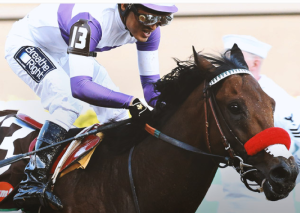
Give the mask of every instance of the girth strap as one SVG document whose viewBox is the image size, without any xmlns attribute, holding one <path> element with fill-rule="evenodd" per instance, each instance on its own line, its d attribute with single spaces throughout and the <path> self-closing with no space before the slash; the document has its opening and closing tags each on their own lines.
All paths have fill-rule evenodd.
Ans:
<svg viewBox="0 0 300 213">
<path fill-rule="evenodd" d="M 130 151 L 128 161 L 128 168 L 130 184 L 133 197 L 135 208 L 137 213 L 140 213 L 140 210 L 138 201 L 135 188 L 132 172 L 132 168 L 131 163 L 132 159 L 132 155 L 135 147 L 133 146 Z"/>
</svg>

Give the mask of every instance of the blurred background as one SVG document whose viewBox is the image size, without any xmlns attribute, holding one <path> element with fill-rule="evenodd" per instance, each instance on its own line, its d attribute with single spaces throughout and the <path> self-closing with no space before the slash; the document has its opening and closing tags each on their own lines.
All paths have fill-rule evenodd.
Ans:
<svg viewBox="0 0 300 213">
<path fill-rule="evenodd" d="M 175 18 L 171 25 L 161 28 L 162 36 L 159 50 L 160 64 L 160 71 L 162 76 L 171 71 L 176 65 L 172 58 L 177 58 L 181 60 L 187 60 L 192 53 L 192 45 L 194 45 L 197 51 L 202 51 L 206 53 L 218 54 L 223 51 L 222 36 L 228 34 L 236 34 L 251 35 L 262 41 L 273 46 L 264 62 L 262 68 L 262 73 L 273 79 L 276 83 L 287 91 L 291 95 L 295 97 L 300 96 L 300 67 L 299 63 L 300 59 L 300 29 L 299 25 L 300 21 L 300 3 L 190 3 L 188 4 L 178 3 L 179 12 L 175 14 Z M 13 23 L 24 16 L 38 4 L 2 4 L 0 6 L 0 67 L 1 71 L 0 86 L 0 104 L 6 102 L 19 100 L 38 100 L 38 98 L 25 83 L 20 80 L 10 69 L 4 58 L 4 49 L 6 37 Z M 142 89 L 139 78 L 137 60 L 136 49 L 135 45 L 126 45 L 107 52 L 98 54 L 97 60 L 105 67 L 113 80 L 120 88 L 122 92 L 133 95 L 137 97 L 143 97 Z M 218 206 L 218 202 L 222 197 L 222 182 L 218 171 L 210 190 L 197 213 L 202 212 L 216 212 Z M 294 196 L 296 209 L 300 212 L 300 189 L 298 185 L 290 196 Z"/>
</svg>

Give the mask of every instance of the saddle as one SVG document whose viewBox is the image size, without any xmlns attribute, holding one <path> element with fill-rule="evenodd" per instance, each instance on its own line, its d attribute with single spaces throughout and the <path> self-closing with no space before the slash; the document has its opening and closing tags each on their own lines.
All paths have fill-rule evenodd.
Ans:
<svg viewBox="0 0 300 213">
<path fill-rule="evenodd" d="M 57 166 L 64 155 L 64 157 L 65 159 L 62 165 L 61 164 L 59 172 L 61 173 L 60 177 L 75 169 L 80 168 L 85 169 L 91 157 L 94 150 L 99 144 L 102 140 L 104 134 L 98 134 L 96 135 L 90 135 L 86 137 L 75 146 L 77 147 L 73 147 L 71 152 L 70 152 L 65 156 L 66 151 L 68 150 L 71 143 L 68 143 L 64 148 L 58 157 L 55 161 L 49 174 L 54 174 L 55 170 L 56 170 Z M 43 125 L 30 117 L 22 113 L 17 113 L 16 117 L 37 129 L 41 129 Z M 86 128 L 78 134 L 81 134 L 93 129 L 99 127 L 99 124 L 95 124 Z M 33 151 L 38 138 L 35 138 L 31 143 L 29 147 L 29 152 Z"/>
</svg>

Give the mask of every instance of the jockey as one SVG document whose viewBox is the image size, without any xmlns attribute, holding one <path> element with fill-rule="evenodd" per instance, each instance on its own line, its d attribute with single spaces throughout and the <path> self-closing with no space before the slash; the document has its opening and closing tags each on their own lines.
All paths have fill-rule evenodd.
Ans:
<svg viewBox="0 0 300 213">
<path fill-rule="evenodd" d="M 5 57 L 14 72 L 40 97 L 43 107 L 51 113 L 51 119 L 45 122 L 39 134 L 35 148 L 36 150 L 63 140 L 71 126 L 80 114 L 83 102 L 90 103 L 102 124 L 111 120 L 121 120 L 128 117 L 127 108 L 135 120 L 142 120 L 149 115 L 149 109 L 137 98 L 120 92 L 108 75 L 104 67 L 99 64 L 94 58 L 98 52 L 104 52 L 128 43 L 136 43 L 138 58 L 138 65 L 145 98 L 148 104 L 154 107 L 157 101 L 151 99 L 157 96 L 153 87 L 149 82 L 154 82 L 159 79 L 158 50 L 160 39 L 160 27 L 170 24 L 173 18 L 173 14 L 179 10 L 172 4 L 54 4 L 40 5 L 22 19 L 14 24 L 7 38 L 5 49 Z M 59 198 L 52 193 L 49 186 L 48 173 L 51 167 L 53 159 L 57 156 L 60 146 L 42 151 L 31 157 L 29 164 L 25 167 L 26 180 L 22 181 L 18 193 L 14 196 L 14 201 L 19 208 L 27 208 L 38 205 L 49 206 L 56 210 L 62 209 L 63 206 Z"/>
</svg>

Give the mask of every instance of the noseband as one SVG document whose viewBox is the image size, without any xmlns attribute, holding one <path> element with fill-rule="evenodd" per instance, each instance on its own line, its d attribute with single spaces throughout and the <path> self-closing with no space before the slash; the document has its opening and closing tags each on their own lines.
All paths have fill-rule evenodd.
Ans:
<svg viewBox="0 0 300 213">
<path fill-rule="evenodd" d="M 221 127 L 216 113 L 220 116 L 226 127 L 233 137 L 240 145 L 245 146 L 235 135 L 228 125 L 219 108 L 216 102 L 214 93 L 210 92 L 211 86 L 217 83 L 221 80 L 231 75 L 236 74 L 248 74 L 253 75 L 250 71 L 243 69 L 234 69 L 225 72 L 212 79 L 208 84 L 205 79 L 203 92 L 204 100 L 205 119 L 206 137 L 206 145 L 210 153 L 205 152 L 197 148 L 192 146 L 173 138 L 166 135 L 146 124 L 145 130 L 152 135 L 162 140 L 182 149 L 199 154 L 205 155 L 211 157 L 224 165 L 219 165 L 220 168 L 224 168 L 228 166 L 234 167 L 241 176 L 241 180 L 249 190 L 256 192 L 262 192 L 262 186 L 256 189 L 251 188 L 247 181 L 246 176 L 249 172 L 258 171 L 253 166 L 245 163 L 241 157 L 236 155 L 230 144 L 225 136 Z M 229 152 L 229 157 L 217 155 L 211 153 L 211 144 L 209 138 L 209 126 L 207 109 L 209 106 L 219 131 L 221 135 L 223 146 L 224 144 L 225 150 Z M 134 147 L 132 147 L 129 154 L 128 163 L 128 167 L 130 183 L 134 201 L 136 212 L 140 213 L 140 209 L 139 206 L 132 173 L 131 163 Z M 244 168 L 250 168 L 247 172 Z"/>
</svg>

